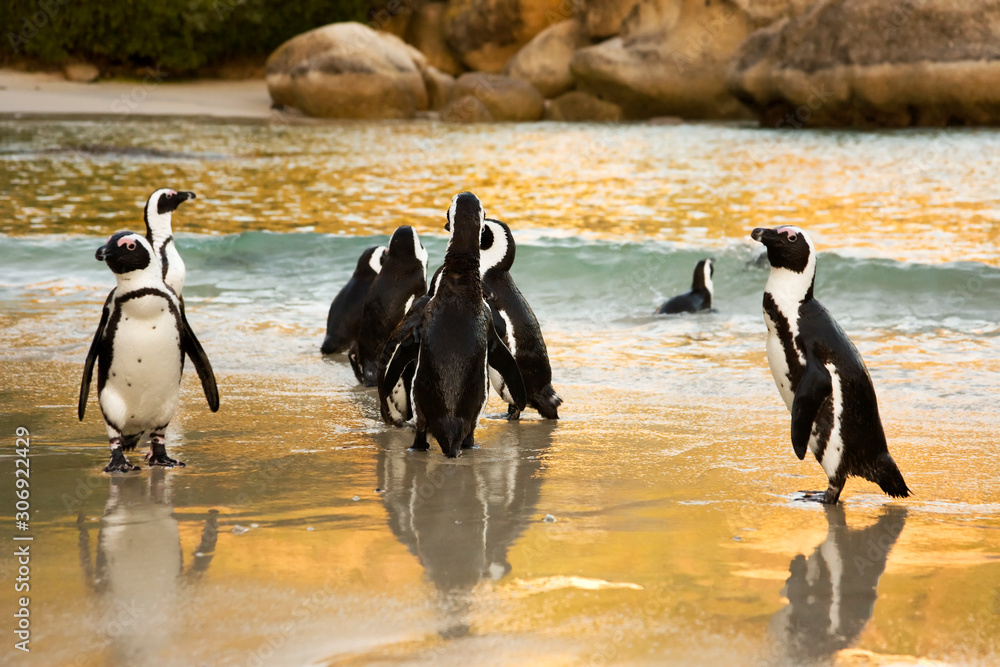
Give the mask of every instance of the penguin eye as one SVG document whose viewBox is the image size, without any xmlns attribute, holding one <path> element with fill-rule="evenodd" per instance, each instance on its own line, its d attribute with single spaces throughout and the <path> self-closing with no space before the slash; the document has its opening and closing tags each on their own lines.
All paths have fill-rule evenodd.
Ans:
<svg viewBox="0 0 1000 667">
<path fill-rule="evenodd" d="M 134 250 L 136 245 L 134 241 L 129 241 L 126 245 L 127 249 L 130 251 Z"/>
<path fill-rule="evenodd" d="M 790 242 L 795 242 L 797 239 L 797 234 L 794 232 L 789 232 L 788 231 L 787 236 Z"/>
</svg>

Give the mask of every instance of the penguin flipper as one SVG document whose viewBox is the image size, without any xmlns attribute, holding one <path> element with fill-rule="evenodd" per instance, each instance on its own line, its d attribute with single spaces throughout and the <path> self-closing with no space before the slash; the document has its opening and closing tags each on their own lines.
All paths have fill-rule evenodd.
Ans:
<svg viewBox="0 0 1000 667">
<path fill-rule="evenodd" d="M 410 362 L 416 360 L 419 352 L 419 332 L 415 329 L 400 340 L 386 368 L 384 377 L 378 386 L 380 401 L 389 396 Z"/>
<path fill-rule="evenodd" d="M 212 412 L 218 412 L 220 401 L 214 372 L 208 357 L 186 319 L 186 316 L 182 305 L 180 312 L 180 317 L 183 330 L 181 334 L 181 343 L 183 352 L 190 358 L 200 378 L 208 404 Z"/>
<path fill-rule="evenodd" d="M 506 386 L 507 395 L 503 398 L 516 407 L 518 411 L 524 411 L 527 401 L 527 395 L 522 376 L 516 361 L 508 348 L 499 337 L 496 330 L 493 326 L 489 326 L 489 339 L 487 361 L 488 366 L 499 373 Z"/>
<path fill-rule="evenodd" d="M 829 399 L 832 393 L 832 382 L 829 372 L 821 363 L 809 363 L 805 373 L 795 393 L 791 413 L 791 438 L 794 451 L 800 460 L 804 458 L 815 420 L 824 402 Z"/>
<path fill-rule="evenodd" d="M 78 417 L 81 422 L 84 418 L 93 372 L 94 365 L 97 358 L 100 342 L 103 338 L 110 316 L 111 304 L 115 290 L 111 290 L 103 307 L 102 316 L 87 356 L 82 377 L 78 406 Z"/>
</svg>

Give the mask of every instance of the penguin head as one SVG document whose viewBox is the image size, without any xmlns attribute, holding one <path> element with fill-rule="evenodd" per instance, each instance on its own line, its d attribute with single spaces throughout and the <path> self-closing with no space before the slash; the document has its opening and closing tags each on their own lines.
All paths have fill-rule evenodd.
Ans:
<svg viewBox="0 0 1000 667">
<path fill-rule="evenodd" d="M 148 241 L 142 235 L 129 231 L 119 231 L 112 235 L 105 244 L 96 250 L 95 257 L 98 261 L 105 261 L 111 270 L 116 274 L 120 275 L 149 268 L 153 261 L 154 254 Z"/>
<path fill-rule="evenodd" d="M 420 262 L 426 276 L 426 270 L 428 259 L 428 254 L 419 239 L 417 232 L 412 227 L 404 225 L 397 228 L 394 232 L 390 240 L 387 251 L 383 254 L 381 260 L 383 265 L 388 257 L 395 261 L 415 260 Z"/>
<path fill-rule="evenodd" d="M 693 276 L 692 291 L 705 289 L 712 295 L 714 286 L 713 283 L 715 258 L 707 258 L 698 262 L 695 268 Z"/>
<path fill-rule="evenodd" d="M 386 246 L 373 246 L 366 249 L 359 258 L 355 271 L 355 275 L 373 277 L 380 272 L 384 255 L 387 250 Z"/>
<path fill-rule="evenodd" d="M 484 275 L 492 271 L 502 272 L 510 270 L 514 262 L 516 247 L 512 234 L 508 226 L 501 221 L 493 219 L 485 219 L 483 226 L 480 239 L 481 261 L 481 270 Z"/>
<path fill-rule="evenodd" d="M 164 215 L 173 212 L 179 205 L 185 201 L 196 198 L 196 193 L 188 191 L 176 191 L 172 189 L 164 188 L 155 191 L 149 196 L 146 206 L 146 211 L 147 215 Z"/>
<path fill-rule="evenodd" d="M 454 196 L 450 207 L 447 212 L 447 222 L 445 227 L 451 234 L 452 239 L 449 243 L 449 248 L 457 241 L 459 246 L 463 249 L 471 249 L 470 245 L 479 248 L 485 216 L 480 200 L 472 193 L 465 191 Z"/>
<path fill-rule="evenodd" d="M 515 255 L 515 243 L 509 227 L 501 221 L 493 219 L 484 219 L 480 238 L 481 264 L 481 271 L 483 275 L 495 271 L 509 271 L 512 266 Z M 451 233 L 452 230 L 450 217 L 444 228 Z"/>
<path fill-rule="evenodd" d="M 773 229 L 765 228 L 755 228 L 750 237 L 766 246 L 768 259 L 771 266 L 776 269 L 785 269 L 792 272 L 806 275 L 811 278 L 815 270 L 815 251 L 814 246 L 810 238 L 804 230 L 795 226 L 780 226 Z"/>
</svg>

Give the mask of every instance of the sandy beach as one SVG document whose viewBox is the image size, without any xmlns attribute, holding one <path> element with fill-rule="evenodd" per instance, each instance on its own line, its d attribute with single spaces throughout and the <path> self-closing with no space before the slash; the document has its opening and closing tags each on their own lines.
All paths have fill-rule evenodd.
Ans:
<svg viewBox="0 0 1000 667">
<path fill-rule="evenodd" d="M 80 83 L 66 80 L 61 73 L 32 73 L 0 69 L 0 114 L 38 114 L 184 116 L 205 116 L 223 118 L 266 118 L 271 114 L 270 100 L 264 80 L 205 80 L 172 82 L 168 73 L 150 68 L 144 78 L 135 80 L 115 80 Z"/>
</svg>

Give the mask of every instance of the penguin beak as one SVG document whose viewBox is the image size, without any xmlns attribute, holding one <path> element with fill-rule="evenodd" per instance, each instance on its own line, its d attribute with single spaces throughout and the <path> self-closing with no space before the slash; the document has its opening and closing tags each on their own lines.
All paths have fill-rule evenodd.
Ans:
<svg viewBox="0 0 1000 667">
<path fill-rule="evenodd" d="M 445 225 L 444 228 L 446 231 L 451 232 L 451 224 L 450 220 L 448 220 Z"/>
<path fill-rule="evenodd" d="M 182 191 L 177 193 L 178 196 L 182 202 L 188 200 L 196 198 L 196 193 L 189 191 Z"/>
<path fill-rule="evenodd" d="M 108 248 L 107 243 L 96 250 L 95 255 L 95 259 L 99 261 L 105 261 L 108 255 Z"/>
<path fill-rule="evenodd" d="M 780 236 L 775 230 L 768 228 L 755 228 L 751 234 L 751 238 L 767 246 L 769 246 L 780 238 Z"/>
</svg>

